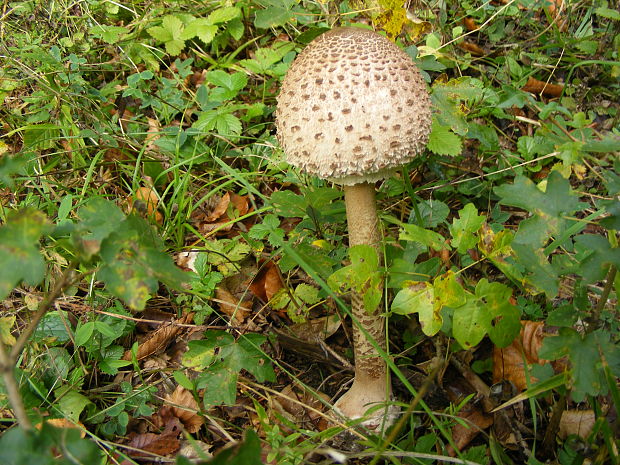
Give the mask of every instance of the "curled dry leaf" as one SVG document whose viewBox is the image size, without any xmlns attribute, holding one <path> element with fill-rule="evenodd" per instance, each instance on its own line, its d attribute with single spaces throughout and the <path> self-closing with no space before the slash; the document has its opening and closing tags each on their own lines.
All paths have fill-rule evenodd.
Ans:
<svg viewBox="0 0 620 465">
<path fill-rule="evenodd" d="M 468 41 L 463 41 L 457 44 L 462 49 L 470 53 L 474 56 L 483 56 L 486 54 L 484 50 L 478 45 L 472 42 Z"/>
<path fill-rule="evenodd" d="M 264 302 L 270 301 L 275 294 L 281 289 L 283 288 L 283 284 L 280 272 L 276 264 L 272 261 L 263 261 L 259 268 L 258 272 L 249 284 L 249 288 L 255 296 L 256 296 Z"/>
<path fill-rule="evenodd" d="M 235 210 L 237 216 L 243 216 L 251 211 L 250 203 L 247 196 L 241 196 L 234 193 L 226 192 L 213 207 L 209 213 L 197 210 L 193 216 L 193 220 L 197 223 L 197 227 L 201 233 L 206 235 L 215 232 L 219 234 L 224 234 L 230 231 L 234 225 L 230 216 L 231 208 Z"/>
<path fill-rule="evenodd" d="M 167 394 L 164 399 L 172 405 L 166 405 L 160 409 L 160 413 L 163 418 L 168 413 L 178 418 L 183 424 L 189 433 L 194 433 L 198 431 L 204 423 L 204 418 L 198 414 L 199 406 L 191 392 L 179 385 L 172 394 Z"/>
<path fill-rule="evenodd" d="M 145 139 L 146 144 L 146 150 L 151 152 L 158 151 L 158 147 L 154 143 L 160 138 L 161 134 L 161 126 L 158 120 L 151 118 L 147 118 L 148 124 L 148 128 L 147 135 Z"/>
<path fill-rule="evenodd" d="M 187 324 L 192 321 L 194 313 L 188 313 L 168 325 L 164 325 L 156 330 L 143 342 L 139 345 L 137 353 L 137 359 L 141 360 L 156 353 L 162 352 L 177 334 L 181 331 L 182 327 L 181 325 Z M 123 356 L 123 360 L 132 360 L 131 350 L 127 350 Z"/>
<path fill-rule="evenodd" d="M 244 322 L 247 317 L 251 312 L 252 308 L 251 302 L 244 301 L 234 296 L 227 284 L 227 279 L 223 282 L 219 284 L 215 291 L 215 295 L 216 301 L 219 305 L 220 310 L 231 318 L 233 323 L 238 325 Z"/>
<path fill-rule="evenodd" d="M 151 218 L 159 223 L 163 222 L 163 216 L 157 210 L 159 203 L 159 197 L 153 188 L 149 187 L 141 187 L 136 190 L 132 200 L 130 200 L 130 206 L 131 210 L 146 218 L 146 217 Z"/>
<path fill-rule="evenodd" d="M 559 438 L 564 439 L 570 435 L 577 435 L 584 439 L 590 434 L 596 421 L 594 410 L 567 410 L 562 413 L 559 428 Z"/>
<path fill-rule="evenodd" d="M 180 447 L 180 442 L 178 438 L 182 431 L 182 427 L 179 418 L 171 417 L 166 421 L 164 430 L 160 433 L 144 433 L 133 436 L 127 445 L 140 450 L 131 452 L 131 457 L 140 457 L 165 456 L 176 453 Z"/>
<path fill-rule="evenodd" d="M 547 361 L 539 358 L 538 353 L 543 343 L 544 339 L 549 333 L 545 331 L 544 322 L 521 321 L 522 327 L 519 336 L 508 346 L 504 348 L 494 347 L 493 354 L 493 377 L 494 383 L 504 380 L 511 381 L 516 387 L 520 391 L 527 387 L 525 367 L 524 360 L 528 365 L 535 364 L 543 364 Z M 530 381 L 535 382 L 534 378 L 530 377 Z"/>
<path fill-rule="evenodd" d="M 530 76 L 527 82 L 522 89 L 523 91 L 532 93 L 537 95 L 541 94 L 548 97 L 558 97 L 562 94 L 563 90 L 563 85 L 547 83 L 536 79 Z"/>
<path fill-rule="evenodd" d="M 341 326 L 341 318 L 337 315 L 330 315 L 328 316 L 322 317 L 306 321 L 306 322 L 292 325 L 283 330 L 297 338 L 307 342 L 315 342 L 319 340 L 324 340 L 333 335 Z"/>
</svg>

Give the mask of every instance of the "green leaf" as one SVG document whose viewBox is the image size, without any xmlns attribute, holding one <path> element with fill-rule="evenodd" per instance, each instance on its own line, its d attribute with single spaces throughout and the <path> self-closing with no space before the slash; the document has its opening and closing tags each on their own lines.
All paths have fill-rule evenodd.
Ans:
<svg viewBox="0 0 620 465">
<path fill-rule="evenodd" d="M 620 12 L 618 12 L 618 10 L 605 7 L 599 7 L 594 10 L 594 11 L 596 15 L 606 18 L 618 21 L 620 21 Z"/>
<path fill-rule="evenodd" d="M 573 385 L 573 399 L 579 403 L 586 395 L 596 396 L 607 392 L 603 368 L 602 353 L 605 358 L 612 361 L 617 360 L 620 355 L 620 347 L 610 341 L 610 334 L 600 330 L 582 335 L 572 328 L 560 328 L 558 336 L 549 336 L 545 338 L 539 353 L 540 359 L 555 360 L 567 355 L 571 361 Z"/>
<path fill-rule="evenodd" d="M 182 35 L 184 27 L 183 22 L 177 17 L 172 15 L 168 15 L 163 17 L 161 26 L 157 26 L 148 28 L 147 31 L 150 35 L 161 42 L 164 42 L 166 50 L 169 54 L 174 56 L 179 55 L 185 45 Z"/>
<path fill-rule="evenodd" d="M 262 465 L 261 454 L 262 456 L 260 440 L 256 433 L 252 430 L 247 430 L 244 435 L 244 440 L 232 447 L 226 448 L 222 450 L 211 460 L 205 463 L 209 465 Z"/>
<path fill-rule="evenodd" d="M 48 230 L 49 226 L 47 219 L 42 212 L 32 209 L 26 209 L 15 212 L 11 212 L 8 216 L 6 223 L 0 227 L 0 300 L 5 299 L 15 286 L 24 281 L 30 285 L 35 285 L 43 280 L 45 271 L 45 263 L 39 250 L 38 243 L 41 236 Z"/>
<path fill-rule="evenodd" d="M 142 310 L 150 296 L 158 287 L 159 281 L 179 290 L 187 275 L 174 265 L 171 257 L 157 249 L 150 243 L 148 233 L 152 233 L 152 228 L 144 220 L 134 217 L 128 217 L 119 227 L 117 231 L 108 236 L 102 243 L 100 253 L 103 263 L 98 273 L 98 277 L 105 283 L 110 292 L 124 300 L 132 310 Z"/>
<path fill-rule="evenodd" d="M 432 127 L 427 146 L 429 150 L 436 154 L 441 155 L 456 156 L 460 154 L 462 150 L 462 142 L 460 137 L 451 131 L 449 127 L 440 124 L 434 116 L 433 118 Z"/>
<path fill-rule="evenodd" d="M 289 0 L 262 0 L 257 2 L 265 7 L 265 9 L 255 11 L 255 18 L 254 23 L 255 27 L 262 29 L 266 29 L 268 28 L 282 26 L 288 22 L 293 18 L 292 7 L 295 1 Z"/>
<path fill-rule="evenodd" d="M 620 248 L 612 248 L 608 239 L 601 235 L 587 234 L 583 234 L 575 237 L 575 243 L 578 254 L 579 269 L 585 283 L 588 284 L 603 280 L 610 266 L 614 265 L 616 269 L 620 269 Z"/>
<path fill-rule="evenodd" d="M 214 85 L 219 86 L 211 91 L 210 95 L 211 101 L 222 101 L 231 99 L 237 96 L 240 90 L 244 88 L 248 83 L 247 76 L 243 73 L 240 72 L 229 74 L 222 70 L 217 70 L 207 73 L 206 80 Z"/>
<path fill-rule="evenodd" d="M 478 300 L 478 304 L 484 309 L 484 317 L 481 321 L 493 343 L 499 347 L 505 347 L 509 345 L 519 333 L 521 326 L 519 309 L 510 302 L 512 294 L 512 290 L 503 284 L 495 282 L 490 283 L 484 278 L 478 282 L 475 291 L 475 295 Z"/>
<path fill-rule="evenodd" d="M 200 113 L 196 122 L 191 126 L 201 131 L 213 131 L 214 129 L 220 134 L 225 136 L 236 135 L 240 134 L 242 129 L 241 121 L 235 116 L 231 114 L 234 109 L 226 107 L 213 110 L 204 111 Z"/>
<path fill-rule="evenodd" d="M 0 342 L 5 345 L 12 346 L 16 341 L 15 337 L 11 333 L 13 327 L 15 323 L 16 319 L 15 315 L 4 317 L 0 317 Z"/>
<path fill-rule="evenodd" d="M 202 18 L 198 18 L 191 21 L 183 30 L 179 38 L 184 41 L 197 37 L 206 44 L 208 44 L 212 41 L 216 34 L 219 26 L 210 23 L 208 19 Z"/>
<path fill-rule="evenodd" d="M 482 83 L 475 79 L 468 77 L 464 77 L 451 80 L 445 83 L 441 82 L 437 80 L 433 87 L 431 96 L 434 108 L 438 110 L 436 117 L 437 123 L 446 128 L 450 128 L 457 134 L 464 137 L 468 131 L 468 127 L 462 107 L 461 102 L 465 100 L 471 100 L 480 98 L 483 94 Z"/>
<path fill-rule="evenodd" d="M 440 251 L 445 249 L 450 250 L 452 249 L 443 236 L 433 231 L 422 228 L 414 224 L 403 224 L 403 230 L 400 234 L 399 239 L 401 240 L 414 241 L 420 243 L 437 251 Z"/>
<path fill-rule="evenodd" d="M 12 176 L 18 173 L 22 168 L 26 162 L 23 158 L 19 158 L 15 156 L 10 156 L 0 150 L 0 186 L 4 185 L 10 189 L 12 189 L 14 185 L 12 178 Z M 0 141 L 0 149 L 4 148 L 2 140 Z M 1 88 L 0 90 L 0 98 L 1 96 Z"/>
<path fill-rule="evenodd" d="M 65 416 L 73 422 L 77 423 L 81 414 L 85 407 L 92 403 L 87 397 L 74 390 L 70 390 L 62 395 L 58 401 L 58 406 Z"/>
<path fill-rule="evenodd" d="M 320 301 L 319 295 L 319 291 L 316 287 L 303 283 L 298 285 L 295 289 L 294 294 L 298 298 L 303 302 L 308 305 L 313 305 Z"/>
<path fill-rule="evenodd" d="M 102 241 L 115 231 L 126 217 L 121 210 L 114 203 L 102 198 L 97 197 L 89 201 L 78 210 L 78 216 L 81 220 L 79 226 L 90 233 L 82 235 L 84 240 Z"/>
<path fill-rule="evenodd" d="M 434 228 L 445 220 L 448 216 L 450 212 L 450 208 L 444 202 L 432 199 L 421 201 L 418 205 L 419 211 L 423 221 L 423 226 L 427 228 Z M 413 210 L 410 216 L 409 223 L 415 223 L 415 213 Z"/>
<path fill-rule="evenodd" d="M 182 358 L 182 362 L 185 367 L 193 369 L 197 371 L 204 371 L 215 359 L 215 348 L 213 344 L 207 341 L 199 340 L 188 341 L 188 349 L 184 354 Z"/>
<path fill-rule="evenodd" d="M 95 321 L 90 321 L 78 326 L 78 327 L 75 333 L 75 345 L 78 347 L 82 346 L 86 346 L 91 339 L 93 335 L 95 327 Z"/>
<path fill-rule="evenodd" d="M 241 16 L 241 9 L 237 7 L 231 6 L 227 7 L 219 8 L 210 13 L 207 20 L 210 24 L 217 24 L 227 22 L 232 20 Z"/>
<path fill-rule="evenodd" d="M 125 27 L 105 25 L 95 25 L 90 30 L 90 34 L 97 38 L 99 38 L 105 42 L 109 44 L 114 44 L 120 41 L 121 38 L 130 33 L 129 29 Z"/>
<path fill-rule="evenodd" d="M 391 306 L 391 311 L 397 314 L 406 315 L 418 313 L 418 315 L 422 330 L 426 335 L 431 336 L 435 335 L 441 328 L 443 324 L 443 319 L 440 313 L 434 309 L 434 299 L 435 297 L 433 284 L 424 282 L 413 284 L 403 289 L 396 294 Z"/>
<path fill-rule="evenodd" d="M 206 408 L 216 405 L 224 404 L 229 405 L 235 402 L 237 374 L 242 370 L 250 372 L 259 382 L 270 381 L 275 381 L 275 373 L 268 357 L 264 355 L 259 346 L 267 339 L 262 335 L 249 333 L 243 336 L 237 341 L 229 334 L 223 331 L 207 331 L 205 335 L 205 340 L 195 342 L 194 346 L 199 347 L 206 353 L 210 350 L 217 351 L 213 364 L 199 378 L 197 382 L 197 389 L 207 388 L 203 400 Z"/>
<path fill-rule="evenodd" d="M 459 210 L 459 218 L 453 220 L 453 222 L 449 229 L 453 239 L 451 245 L 457 248 L 458 253 L 465 253 L 476 245 L 477 238 L 474 234 L 480 229 L 485 220 L 485 216 L 479 215 L 477 214 L 477 210 L 473 204 L 469 203 L 463 209 Z"/>
</svg>

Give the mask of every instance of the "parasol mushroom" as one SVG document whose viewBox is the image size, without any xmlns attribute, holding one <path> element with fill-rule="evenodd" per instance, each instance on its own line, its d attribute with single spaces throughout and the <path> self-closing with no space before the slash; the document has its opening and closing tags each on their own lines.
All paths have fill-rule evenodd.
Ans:
<svg viewBox="0 0 620 465">
<path fill-rule="evenodd" d="M 431 127 L 431 103 L 424 81 L 410 57 L 397 46 L 384 37 L 370 30 L 353 27 L 335 28 L 316 38 L 295 59 L 283 81 L 278 99 L 276 114 L 277 136 L 289 163 L 308 173 L 344 186 L 345 201 L 350 245 L 367 244 L 376 248 L 379 259 L 381 241 L 375 198 L 375 182 L 390 176 L 393 171 L 416 157 L 425 147 Z M 382 348 L 386 348 L 385 321 L 380 311 L 367 312 L 364 307 L 363 296 L 352 292 L 352 314 L 355 321 L 353 335 L 355 362 L 355 377 L 352 387 L 335 404 L 335 409 L 347 418 L 363 418 L 368 409 L 379 404 L 386 405 L 392 395 L 385 362 L 358 326 Z M 364 425 L 372 429 L 392 421 L 394 410 L 379 410 L 364 420 Z"/>
</svg>

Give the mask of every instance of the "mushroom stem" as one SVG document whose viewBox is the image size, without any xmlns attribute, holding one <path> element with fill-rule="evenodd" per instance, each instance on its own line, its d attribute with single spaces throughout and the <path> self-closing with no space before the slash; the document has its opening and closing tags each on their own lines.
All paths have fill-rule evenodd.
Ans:
<svg viewBox="0 0 620 465">
<path fill-rule="evenodd" d="M 386 349 L 385 319 L 379 311 L 368 312 L 365 308 L 362 295 L 352 292 L 352 314 L 357 323 L 353 325 L 353 335 L 355 362 L 355 378 L 351 389 L 336 402 L 335 408 L 346 417 L 354 419 L 362 417 L 369 408 L 389 400 L 391 393 L 387 376 L 387 367 L 385 362 L 358 326 L 363 327 L 367 333 L 382 349 Z M 380 236 L 376 206 L 374 185 L 365 182 L 349 186 L 344 186 L 346 211 L 349 234 L 349 245 L 372 245 L 376 250 L 381 263 L 380 244 Z M 377 426 L 381 423 L 384 415 L 375 413 L 371 422 L 367 424 L 368 427 Z"/>
</svg>

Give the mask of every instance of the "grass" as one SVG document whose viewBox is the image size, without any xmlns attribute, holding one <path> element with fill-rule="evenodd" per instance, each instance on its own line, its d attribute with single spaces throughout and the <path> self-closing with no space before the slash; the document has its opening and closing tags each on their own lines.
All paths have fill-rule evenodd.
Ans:
<svg viewBox="0 0 620 465">
<path fill-rule="evenodd" d="M 94 0 L 82 3 L 25 1 L 5 3 L 0 11 L 0 280 L 3 389 L 0 457 L 7 463 L 146 463 L 158 457 L 184 464 L 179 452 L 187 441 L 192 459 L 207 460 L 208 455 L 237 440 L 230 463 L 333 463 L 344 456 L 352 463 L 543 463 L 619 463 L 613 417 L 619 405 L 618 247 L 620 174 L 618 79 L 620 72 L 620 16 L 609 2 L 453 2 L 420 5 L 405 12 L 397 2 L 345 2 L 279 1 L 117 3 Z M 392 371 L 397 400 L 408 413 L 397 427 L 382 437 L 352 428 L 361 452 L 336 451 L 343 424 L 333 423 L 328 407 L 349 378 L 350 324 L 345 320 L 325 333 L 300 325 L 349 312 L 348 296 L 327 285 L 333 273 L 348 265 L 344 207 L 338 188 L 291 169 L 277 144 L 273 122 L 278 86 L 297 52 L 327 27 L 363 22 L 389 34 L 416 60 L 432 91 L 435 130 L 425 154 L 378 187 L 384 239 L 384 278 L 383 309 L 389 316 L 390 348 L 384 355 Z M 77 426 L 89 441 L 63 423 L 34 434 L 27 427 L 60 417 Z M 183 251 L 193 255 L 195 274 L 182 274 L 173 263 Z M 272 328 L 290 332 L 287 340 L 273 334 Z M 16 341 L 32 330 L 26 346 Z M 574 426 L 593 423 L 586 433 Z M 149 355 L 137 356 L 151 343 Z"/>
</svg>

